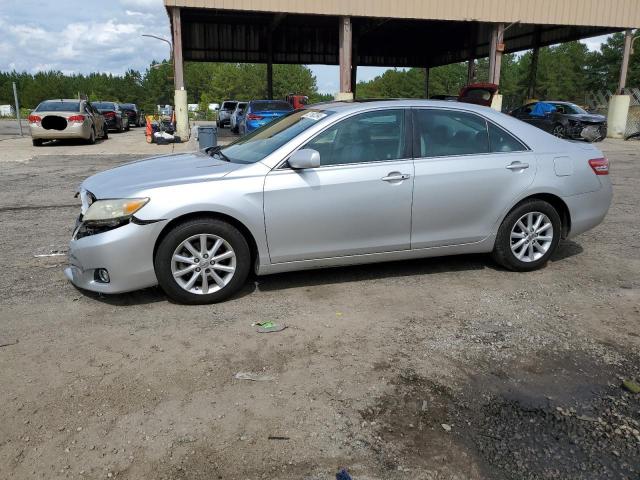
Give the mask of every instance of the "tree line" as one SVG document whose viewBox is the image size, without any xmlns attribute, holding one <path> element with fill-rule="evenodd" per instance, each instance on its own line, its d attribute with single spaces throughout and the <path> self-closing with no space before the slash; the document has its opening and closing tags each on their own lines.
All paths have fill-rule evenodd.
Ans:
<svg viewBox="0 0 640 480">
<path fill-rule="evenodd" d="M 608 38 L 599 51 L 589 51 L 585 45 L 579 42 L 570 42 L 540 49 L 539 54 L 534 96 L 540 99 L 566 100 L 584 104 L 586 95 L 593 92 L 613 92 L 617 89 L 623 52 L 624 34 L 616 33 Z M 388 70 L 383 74 L 368 82 L 358 82 L 356 91 L 359 98 L 419 98 L 424 96 L 425 69 L 414 68 L 406 70 Z M 522 54 L 503 55 L 500 84 L 501 93 L 516 102 L 525 100 L 529 94 L 530 74 L 533 54 L 530 50 Z M 431 69 L 429 77 L 429 95 L 456 94 L 467 82 L 467 63 L 458 63 Z M 630 59 L 627 87 L 640 87 L 640 51 L 636 51 Z M 488 81 L 488 59 L 480 59 L 477 63 L 477 81 Z"/>
<path fill-rule="evenodd" d="M 17 84 L 21 106 L 30 110 L 43 100 L 53 98 L 76 98 L 80 93 L 92 100 L 110 100 L 137 104 L 148 112 L 155 111 L 156 105 L 173 104 L 173 66 L 166 62 L 153 62 L 144 72 L 130 70 L 122 75 L 99 73 L 67 75 L 59 71 L 38 72 L 34 74 L 25 72 L 0 72 L 0 104 L 13 104 L 12 81 Z M 583 43 L 571 42 L 540 49 L 538 63 L 535 96 L 541 99 L 560 99 L 583 103 L 588 92 L 614 91 L 617 86 L 622 56 L 623 34 L 618 32 L 608 38 L 600 51 L 590 52 Z M 199 103 L 202 109 L 208 104 L 232 98 L 247 99 L 266 97 L 266 65 L 186 62 L 184 71 L 189 103 Z M 413 68 L 405 70 L 392 69 L 368 82 L 358 82 L 356 92 L 358 98 L 419 98 L 424 96 L 424 69 Z M 330 100 L 332 95 L 319 93 L 315 77 L 308 67 L 300 65 L 274 65 L 273 80 L 274 98 L 283 98 L 290 93 L 308 95 L 312 102 Z M 522 54 L 503 55 L 501 75 L 501 91 L 505 97 L 521 101 L 527 98 L 532 54 L 530 50 Z M 467 81 L 467 63 L 458 63 L 430 69 L 429 94 L 456 94 Z M 635 52 L 631 58 L 627 86 L 640 86 L 640 52 Z M 485 81 L 488 77 L 488 59 L 480 59 L 477 63 L 477 81 Z"/>
</svg>

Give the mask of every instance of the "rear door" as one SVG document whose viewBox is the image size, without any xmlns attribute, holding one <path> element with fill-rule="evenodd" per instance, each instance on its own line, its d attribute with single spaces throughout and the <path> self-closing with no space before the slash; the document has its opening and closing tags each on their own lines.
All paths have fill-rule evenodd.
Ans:
<svg viewBox="0 0 640 480">
<path fill-rule="evenodd" d="M 532 183 L 535 173 L 535 158 L 525 145 L 503 129 L 476 114 L 452 109 L 414 109 L 414 135 L 415 175 L 412 215 L 412 248 L 421 248 L 478 242 L 489 236 L 496 222 L 517 197 Z"/>
<path fill-rule="evenodd" d="M 265 178 L 264 201 L 265 221 L 271 262 L 275 263 L 410 249 L 411 207 L 413 184 L 413 163 L 410 152 L 409 111 L 401 109 L 381 109 L 352 116 L 339 122 L 320 133 L 301 148 L 312 148 L 320 153 L 321 167 L 295 171 L 285 166 L 269 173 Z"/>
</svg>

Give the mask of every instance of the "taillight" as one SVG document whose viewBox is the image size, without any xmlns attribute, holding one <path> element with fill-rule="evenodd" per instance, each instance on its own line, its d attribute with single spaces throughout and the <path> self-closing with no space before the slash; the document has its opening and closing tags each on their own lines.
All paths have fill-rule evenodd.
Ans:
<svg viewBox="0 0 640 480">
<path fill-rule="evenodd" d="M 106 118 L 115 118 L 116 115 L 115 112 L 106 112 L 102 115 Z"/>
<path fill-rule="evenodd" d="M 589 164 L 596 175 L 609 175 L 609 162 L 607 158 L 597 158 L 595 159 L 589 159 Z"/>
<path fill-rule="evenodd" d="M 40 123 L 41 121 L 41 117 L 37 115 L 29 115 L 28 118 L 28 122 L 31 123 Z"/>
<path fill-rule="evenodd" d="M 73 115 L 69 117 L 68 118 L 68 122 L 73 123 L 83 123 L 85 119 L 85 116 L 83 115 Z"/>
<path fill-rule="evenodd" d="M 250 120 L 259 120 L 264 118 L 265 117 L 255 114 L 251 113 L 247 115 L 247 119 Z"/>
</svg>

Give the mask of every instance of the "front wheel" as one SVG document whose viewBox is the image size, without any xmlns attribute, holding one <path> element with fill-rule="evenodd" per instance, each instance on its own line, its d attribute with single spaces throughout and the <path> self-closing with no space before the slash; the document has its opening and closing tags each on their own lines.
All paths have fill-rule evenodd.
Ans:
<svg viewBox="0 0 640 480">
<path fill-rule="evenodd" d="M 32 139 L 32 145 L 36 147 L 39 147 L 43 145 L 43 140 L 41 139 Z"/>
<path fill-rule="evenodd" d="M 562 228 L 559 214 L 552 205 L 542 200 L 533 200 L 523 201 L 506 216 L 499 229 L 493 253 L 493 257 L 495 261 L 509 270 L 518 271 L 532 271 L 543 267 L 556 249 L 559 242 Z"/>
<path fill-rule="evenodd" d="M 559 138 L 564 138 L 565 136 L 565 130 L 562 124 L 557 124 L 555 125 L 554 125 L 551 134 Z"/>
<path fill-rule="evenodd" d="M 170 298 L 178 302 L 188 304 L 205 304 L 218 302 L 228 298 L 242 288 L 248 276 L 251 263 L 251 255 L 246 239 L 234 226 L 220 220 L 201 218 L 187 221 L 176 226 L 164 237 L 158 246 L 154 261 L 156 275 L 160 286 Z"/>
</svg>

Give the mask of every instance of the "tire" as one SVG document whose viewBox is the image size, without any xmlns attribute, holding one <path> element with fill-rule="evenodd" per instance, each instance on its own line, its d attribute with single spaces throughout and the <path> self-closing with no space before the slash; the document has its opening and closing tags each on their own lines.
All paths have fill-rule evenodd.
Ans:
<svg viewBox="0 0 640 480">
<path fill-rule="evenodd" d="M 32 139 L 32 145 L 35 147 L 41 147 L 43 144 L 43 140 L 41 139 Z"/>
<path fill-rule="evenodd" d="M 219 302 L 227 299 L 243 287 L 249 273 L 251 264 L 251 255 L 246 239 L 239 230 L 224 221 L 206 218 L 196 218 L 177 225 L 166 234 L 159 244 L 154 259 L 154 267 L 159 284 L 168 297 L 177 302 L 185 304 L 206 304 Z M 218 240 L 222 240 L 216 251 L 215 256 L 228 255 L 214 264 L 203 255 L 200 240 L 206 234 L 206 246 L 210 254 Z M 186 260 L 191 258 L 193 262 L 183 262 L 174 259 L 175 254 Z M 183 275 L 174 276 L 175 271 L 186 271 Z M 220 285 L 211 272 L 215 274 L 224 285 Z M 185 247 L 187 241 L 191 245 L 191 249 Z M 201 293 L 205 287 L 210 293 Z M 207 287 L 202 281 L 207 278 Z M 228 270 L 234 268 L 233 273 Z M 234 256 L 229 255 L 230 250 Z"/>
<path fill-rule="evenodd" d="M 109 138 L 108 135 L 108 128 L 106 124 L 105 124 L 103 128 L 103 137 L 102 135 L 103 140 L 105 140 Z"/>
<path fill-rule="evenodd" d="M 88 139 L 87 140 L 87 144 L 91 145 L 95 144 L 96 140 L 96 135 L 93 125 L 90 131 L 90 135 Z"/>
<path fill-rule="evenodd" d="M 551 134 L 559 138 L 565 138 L 565 129 L 563 125 L 558 123 L 554 125 L 552 129 Z"/>
<path fill-rule="evenodd" d="M 535 199 L 530 199 L 522 202 L 512 209 L 503 221 L 499 228 L 494 249 L 492 256 L 497 263 L 506 268 L 513 271 L 532 271 L 543 267 L 556 250 L 560 239 L 562 226 L 560 216 L 553 206 L 546 201 Z M 532 233 L 528 228 L 522 229 L 520 225 L 526 227 L 530 226 L 529 218 L 535 228 L 536 222 L 540 218 L 539 229 L 543 228 L 548 222 L 551 226 Z"/>
</svg>

